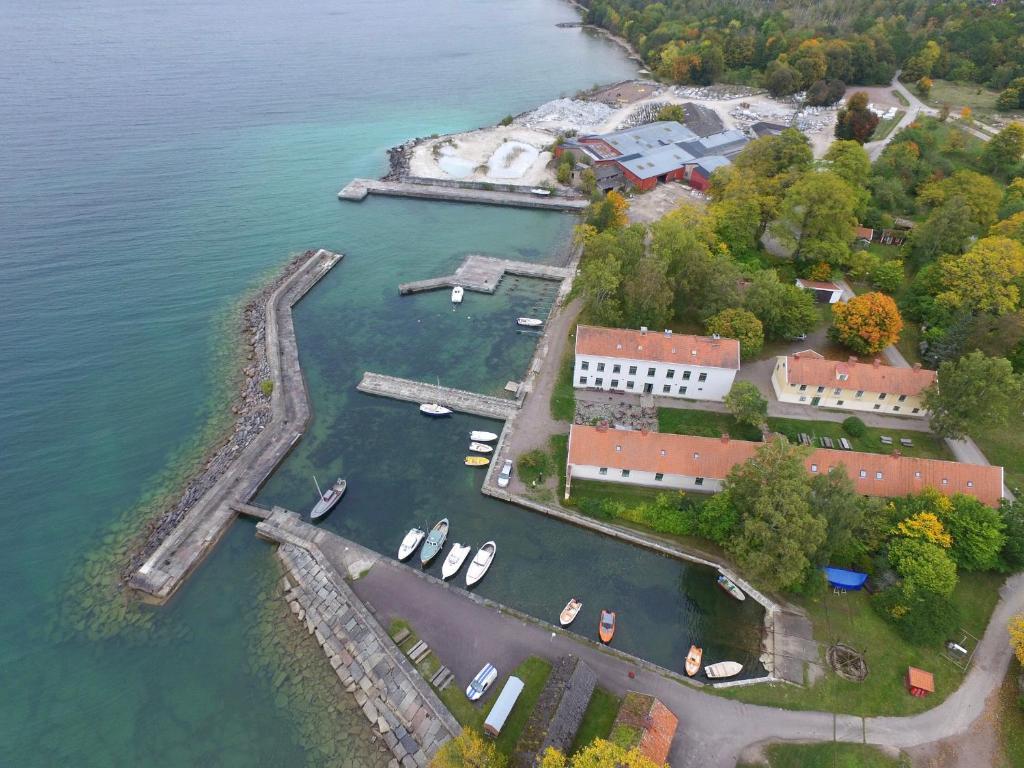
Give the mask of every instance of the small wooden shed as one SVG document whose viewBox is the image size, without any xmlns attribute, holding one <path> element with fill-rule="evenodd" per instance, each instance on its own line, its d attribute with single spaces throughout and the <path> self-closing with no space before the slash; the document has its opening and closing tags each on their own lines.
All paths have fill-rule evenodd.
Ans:
<svg viewBox="0 0 1024 768">
<path fill-rule="evenodd" d="M 933 674 L 915 667 L 908 667 L 906 682 L 907 687 L 910 694 L 916 697 L 923 697 L 934 692 L 935 690 Z"/>
</svg>

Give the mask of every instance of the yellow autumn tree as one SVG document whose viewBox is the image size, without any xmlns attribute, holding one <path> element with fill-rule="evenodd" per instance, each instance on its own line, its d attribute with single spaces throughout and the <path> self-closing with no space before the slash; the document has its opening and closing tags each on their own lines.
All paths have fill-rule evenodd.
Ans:
<svg viewBox="0 0 1024 768">
<path fill-rule="evenodd" d="M 952 546 L 952 538 L 936 515 L 932 513 L 923 512 L 914 515 L 898 523 L 895 530 L 896 534 L 909 538 L 922 539 L 947 549 Z"/>
<path fill-rule="evenodd" d="M 890 296 L 876 291 L 859 295 L 848 301 L 832 305 L 833 326 L 830 330 L 830 336 L 836 341 L 863 355 L 875 354 L 898 341 L 903 326 L 903 322 L 895 302 Z"/>
<path fill-rule="evenodd" d="M 1015 213 L 1005 219 L 994 224 L 989 230 L 989 236 L 997 236 L 1010 238 L 1019 242 L 1024 242 L 1024 210 Z M 1014 184 L 1018 182 L 1024 182 L 1024 179 L 1015 179 Z"/>
<path fill-rule="evenodd" d="M 943 289 L 936 297 L 936 301 L 949 309 L 988 312 L 999 315 L 1016 311 L 1020 305 L 1020 290 L 1016 283 L 1024 274 L 1024 245 L 1007 237 L 991 236 L 977 241 L 966 254 L 958 256 L 948 256 L 941 259 L 939 265 Z"/>
<path fill-rule="evenodd" d="M 619 228 L 627 226 L 628 222 L 628 218 L 627 214 L 629 207 L 629 203 L 622 194 L 615 190 L 610 190 L 605 197 L 611 202 L 614 209 L 613 228 Z"/>
<path fill-rule="evenodd" d="M 667 768 L 652 761 L 635 748 L 628 750 L 610 741 L 598 739 L 578 752 L 569 760 L 558 750 L 549 748 L 542 757 L 539 768 Z"/>
<path fill-rule="evenodd" d="M 1018 614 L 1011 619 L 1008 626 L 1010 637 L 1010 643 L 1019 662 L 1024 665 L 1024 614 Z"/>
<path fill-rule="evenodd" d="M 446 742 L 436 753 L 430 763 L 430 768 L 503 768 L 507 763 L 507 758 L 498 752 L 493 743 L 485 740 L 478 732 L 468 728 L 464 728 L 459 736 Z"/>
</svg>

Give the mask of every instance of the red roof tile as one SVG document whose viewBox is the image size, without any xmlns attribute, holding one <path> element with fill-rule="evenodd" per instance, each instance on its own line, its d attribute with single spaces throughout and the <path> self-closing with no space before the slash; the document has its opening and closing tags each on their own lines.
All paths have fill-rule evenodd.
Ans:
<svg viewBox="0 0 1024 768">
<path fill-rule="evenodd" d="M 639 751 L 659 766 L 667 764 L 671 745 L 678 726 L 678 718 L 659 701 L 655 699 L 648 716 L 648 724 L 644 730 L 639 747 Z"/>
<path fill-rule="evenodd" d="M 710 337 L 648 331 L 644 332 L 625 329 L 613 329 L 582 325 L 577 327 L 575 351 L 577 355 L 590 355 L 689 365 L 724 368 L 738 370 L 740 366 L 740 349 L 738 340 L 725 338 L 717 339 Z"/>
<path fill-rule="evenodd" d="M 838 284 L 830 281 L 817 281 L 799 278 L 795 282 L 800 287 L 808 289 L 812 289 L 833 291 L 842 290 Z"/>
<path fill-rule="evenodd" d="M 792 385 L 822 386 L 832 388 L 840 387 L 845 389 L 879 393 L 914 396 L 918 395 L 936 380 L 937 375 L 934 371 L 870 363 L 850 362 L 840 362 L 799 354 L 787 356 L 787 382 Z M 839 374 L 846 374 L 847 378 L 844 382 L 838 378 Z"/>
<path fill-rule="evenodd" d="M 627 469 L 723 480 L 733 466 L 751 458 L 762 444 L 742 440 L 607 429 L 574 424 L 570 431 L 568 464 Z M 896 497 L 918 492 L 932 486 L 948 496 L 958 493 L 974 496 L 989 506 L 997 506 L 1002 496 L 1003 468 L 905 456 L 824 449 L 815 449 L 803 461 L 809 472 L 822 474 L 843 464 L 858 493 L 869 496 Z"/>
</svg>

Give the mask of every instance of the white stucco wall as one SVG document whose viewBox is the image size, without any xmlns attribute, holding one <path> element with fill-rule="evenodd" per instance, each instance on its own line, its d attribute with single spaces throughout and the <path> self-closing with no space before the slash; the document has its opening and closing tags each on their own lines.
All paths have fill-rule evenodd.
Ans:
<svg viewBox="0 0 1024 768">
<path fill-rule="evenodd" d="M 819 387 L 809 385 L 801 391 L 799 385 L 790 385 L 786 379 L 786 357 L 778 357 L 772 377 L 772 383 L 778 401 L 803 405 L 836 409 L 854 412 L 863 412 L 915 417 L 920 418 L 927 416 L 920 396 L 908 396 L 901 402 L 898 394 L 886 393 L 885 399 L 878 399 L 881 393 L 863 391 L 859 397 L 857 391 L 843 388 L 839 381 L 832 387 L 823 387 L 823 391 L 819 393 Z"/>
<path fill-rule="evenodd" d="M 697 478 L 683 475 L 665 474 L 661 480 L 657 480 L 655 473 L 631 469 L 628 476 L 623 476 L 623 470 L 615 468 L 606 468 L 606 474 L 601 474 L 601 467 L 585 465 L 572 465 L 572 479 L 593 480 L 651 487 L 660 487 L 712 493 L 720 491 L 722 486 L 722 480 L 704 477 L 703 484 L 697 484 Z"/>
<path fill-rule="evenodd" d="M 731 388 L 736 374 L 736 370 L 704 366 L 672 364 L 589 355 L 576 354 L 573 377 L 574 387 L 583 389 L 618 390 L 642 395 L 650 384 L 650 394 L 666 397 L 678 397 L 696 400 L 722 401 Z M 700 381 L 701 374 L 706 374 L 706 381 Z M 631 367 L 637 368 L 635 373 L 629 374 Z M 648 373 L 653 368 L 654 376 Z"/>
</svg>

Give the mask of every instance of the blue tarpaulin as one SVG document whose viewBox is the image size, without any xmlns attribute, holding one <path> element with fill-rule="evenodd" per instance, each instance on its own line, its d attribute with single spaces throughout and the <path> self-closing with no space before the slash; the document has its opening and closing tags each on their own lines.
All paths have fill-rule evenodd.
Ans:
<svg viewBox="0 0 1024 768">
<path fill-rule="evenodd" d="M 867 574 L 848 570 L 830 567 L 823 568 L 831 587 L 850 590 L 859 590 L 868 578 Z"/>
</svg>

